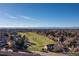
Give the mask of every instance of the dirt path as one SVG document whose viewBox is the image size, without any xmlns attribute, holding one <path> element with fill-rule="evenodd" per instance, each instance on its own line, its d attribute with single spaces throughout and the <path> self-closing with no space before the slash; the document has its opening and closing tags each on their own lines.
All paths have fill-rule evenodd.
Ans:
<svg viewBox="0 0 79 59">
<path fill-rule="evenodd" d="M 48 52 L 48 53 L 35 51 L 31 51 L 34 53 L 41 54 L 39 55 L 46 56 L 68 56 L 66 54 L 60 53 Z"/>
</svg>

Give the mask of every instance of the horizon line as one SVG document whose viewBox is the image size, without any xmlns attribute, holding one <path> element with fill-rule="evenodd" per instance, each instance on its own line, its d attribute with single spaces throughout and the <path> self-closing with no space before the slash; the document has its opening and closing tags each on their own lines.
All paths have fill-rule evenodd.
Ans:
<svg viewBox="0 0 79 59">
<path fill-rule="evenodd" d="M 79 27 L 0 27 L 0 29 L 79 29 Z"/>
</svg>

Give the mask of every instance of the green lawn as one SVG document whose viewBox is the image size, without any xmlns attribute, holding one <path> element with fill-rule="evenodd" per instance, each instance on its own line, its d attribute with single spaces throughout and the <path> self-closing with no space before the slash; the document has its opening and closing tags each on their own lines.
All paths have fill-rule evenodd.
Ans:
<svg viewBox="0 0 79 59">
<path fill-rule="evenodd" d="M 20 32 L 19 34 L 23 35 L 21 36 L 26 35 L 27 38 L 28 36 L 29 41 L 33 43 L 35 43 L 35 45 L 32 45 L 28 47 L 28 50 L 31 51 L 41 51 L 44 45 L 50 44 L 54 44 L 55 42 L 51 40 L 47 37 L 42 35 L 40 35 L 34 32 L 30 32 L 22 33 Z"/>
</svg>

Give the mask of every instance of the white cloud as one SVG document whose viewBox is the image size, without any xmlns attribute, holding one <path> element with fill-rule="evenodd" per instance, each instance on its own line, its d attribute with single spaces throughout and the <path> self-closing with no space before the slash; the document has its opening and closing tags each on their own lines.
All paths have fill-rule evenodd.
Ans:
<svg viewBox="0 0 79 59">
<path fill-rule="evenodd" d="M 36 20 L 34 18 L 26 16 L 19 16 L 22 18 L 29 20 Z"/>
<path fill-rule="evenodd" d="M 17 17 L 12 15 L 11 15 L 8 13 L 4 14 L 9 18 L 14 19 Z"/>
<path fill-rule="evenodd" d="M 15 16 L 11 14 L 7 13 L 6 12 L 5 16 L 11 19 L 17 19 L 15 18 L 19 19 L 19 18 L 27 20 L 35 20 L 35 21 L 37 20 L 33 18 L 28 16 L 21 15 L 19 16 L 20 15 Z"/>
</svg>

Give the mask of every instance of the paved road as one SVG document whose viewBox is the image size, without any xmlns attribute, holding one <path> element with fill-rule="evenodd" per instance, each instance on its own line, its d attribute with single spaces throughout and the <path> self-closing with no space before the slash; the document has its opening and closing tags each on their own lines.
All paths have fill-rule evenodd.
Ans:
<svg viewBox="0 0 79 59">
<path fill-rule="evenodd" d="M 40 56 L 40 54 L 31 53 L 25 52 L 27 53 L 23 53 L 11 52 L 6 52 L 0 51 L 0 56 Z"/>
<path fill-rule="evenodd" d="M 67 54 L 59 53 L 49 52 L 47 53 L 43 52 L 33 51 L 33 53 L 35 53 L 39 54 L 43 56 L 69 56 Z"/>
</svg>

